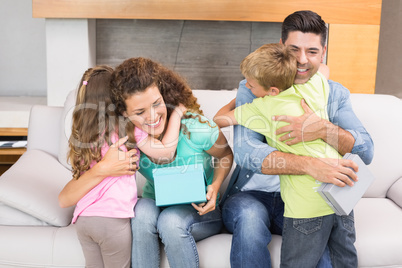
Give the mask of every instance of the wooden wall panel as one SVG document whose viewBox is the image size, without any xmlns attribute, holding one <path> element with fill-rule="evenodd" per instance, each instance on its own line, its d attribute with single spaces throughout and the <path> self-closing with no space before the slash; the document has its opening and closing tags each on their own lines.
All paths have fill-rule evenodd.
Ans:
<svg viewBox="0 0 402 268">
<path fill-rule="evenodd" d="M 402 0 L 387 0 L 383 2 L 382 10 L 381 23 L 379 47 L 378 60 L 376 79 L 376 94 L 390 94 L 398 97 L 402 99 L 402 76 L 400 75 L 402 70 L 402 12 Z"/>
<path fill-rule="evenodd" d="M 375 89 L 375 84 L 377 61 L 380 25 L 350 25 L 330 24 L 329 30 L 327 63 L 330 69 L 330 79 L 339 82 L 349 89 L 353 93 L 374 93 Z"/>
<path fill-rule="evenodd" d="M 313 10 L 322 16 L 327 23 L 380 25 L 381 0 L 311 0 L 284 0 L 278 1 L 256 0 L 137 0 L 33 0 L 33 17 L 40 18 L 108 18 L 131 19 L 164 19 L 187 20 L 215 20 L 238 21 L 259 21 L 282 22 L 285 17 L 295 11 L 308 9 Z"/>
<path fill-rule="evenodd" d="M 33 17 L 42 18 L 90 18 L 145 19 L 180 20 L 193 20 L 273 22 L 282 22 L 287 15 L 297 10 L 313 10 L 322 16 L 325 21 L 330 24 L 328 54 L 328 63 L 331 69 L 331 79 L 341 82 L 353 92 L 373 93 L 375 85 L 379 35 L 379 28 L 381 16 L 382 0 L 285 0 L 277 1 L 255 0 L 126 0 L 33 0 Z"/>
</svg>

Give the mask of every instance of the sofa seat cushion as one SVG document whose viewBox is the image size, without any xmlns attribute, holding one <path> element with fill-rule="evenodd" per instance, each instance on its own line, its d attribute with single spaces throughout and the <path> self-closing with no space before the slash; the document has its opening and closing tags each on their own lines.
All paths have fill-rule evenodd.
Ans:
<svg viewBox="0 0 402 268">
<path fill-rule="evenodd" d="M 364 198 L 359 201 L 354 210 L 355 216 L 356 240 L 355 244 L 357 249 L 359 261 L 359 267 L 399 267 L 402 262 L 402 256 L 401 252 L 402 244 L 402 209 L 391 200 L 386 198 Z"/>
<path fill-rule="evenodd" d="M 80 243 L 79 243 L 74 226 L 72 225 L 66 227 L 54 227 L 50 226 L 46 227 L 20 226 L 1 226 L 0 231 L 0 267 L 65 267 L 85 267 L 85 262 Z"/>
<path fill-rule="evenodd" d="M 230 268 L 230 254 L 232 239 L 232 234 L 226 233 L 222 233 L 207 238 L 196 243 L 199 256 L 200 267 L 209 267 Z M 281 236 L 277 235 L 273 235 L 271 242 L 268 246 L 271 256 L 271 263 L 272 267 L 280 267 L 280 252 L 282 240 Z M 163 249 L 163 243 L 161 246 L 161 268 L 168 268 L 169 266 L 167 258 L 165 253 Z"/>
<path fill-rule="evenodd" d="M 60 208 L 58 204 L 58 195 L 65 185 L 71 178 L 71 172 L 59 163 L 56 158 L 45 152 L 38 150 L 27 150 L 15 164 L 0 177 L 0 201 L 6 205 L 28 214 L 40 220 L 56 226 L 66 226 L 70 224 L 72 217 L 74 207 L 66 208 Z"/>
</svg>

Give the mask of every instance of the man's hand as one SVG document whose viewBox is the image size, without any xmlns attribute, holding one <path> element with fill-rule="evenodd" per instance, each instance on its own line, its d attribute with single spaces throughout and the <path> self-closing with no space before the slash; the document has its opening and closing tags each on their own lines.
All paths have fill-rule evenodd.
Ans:
<svg viewBox="0 0 402 268">
<path fill-rule="evenodd" d="M 276 130 L 276 134 L 279 135 L 284 133 L 288 133 L 279 138 L 280 141 L 286 141 L 286 145 L 293 145 L 300 142 L 312 141 L 320 138 L 335 149 L 342 155 L 343 155 L 352 151 L 355 141 L 353 135 L 349 132 L 316 115 L 306 103 L 304 99 L 301 100 L 301 105 L 305 113 L 301 116 L 298 117 L 282 115 L 278 116 L 274 116 L 273 120 L 287 122 L 290 124 Z M 327 112 L 326 110 L 321 112 Z"/>
<path fill-rule="evenodd" d="M 329 183 L 342 187 L 346 185 L 352 186 L 357 179 L 357 175 L 354 173 L 358 171 L 358 165 L 351 160 L 326 158 L 315 158 L 308 156 L 295 155 L 290 153 L 286 153 L 278 151 L 274 151 L 265 158 L 262 165 L 262 174 L 293 175 L 309 175 L 319 181 Z"/>
<path fill-rule="evenodd" d="M 353 186 L 354 182 L 358 180 L 357 175 L 354 173 L 358 171 L 358 165 L 354 162 L 350 160 L 342 159 L 317 158 L 308 163 L 307 174 L 308 174 L 317 180 L 322 182 L 329 183 L 342 187 L 346 185 Z"/>
<path fill-rule="evenodd" d="M 320 138 L 324 140 L 327 132 L 327 127 L 328 121 L 321 118 L 314 113 L 307 104 L 303 98 L 301 101 L 301 105 L 305 113 L 301 116 L 297 117 L 293 116 L 280 115 L 273 118 L 276 121 L 282 121 L 287 122 L 290 124 L 280 128 L 275 132 L 278 135 L 285 133 L 289 133 L 284 135 L 279 138 L 280 141 L 286 141 L 286 145 L 292 145 L 297 143 L 315 140 Z"/>
</svg>

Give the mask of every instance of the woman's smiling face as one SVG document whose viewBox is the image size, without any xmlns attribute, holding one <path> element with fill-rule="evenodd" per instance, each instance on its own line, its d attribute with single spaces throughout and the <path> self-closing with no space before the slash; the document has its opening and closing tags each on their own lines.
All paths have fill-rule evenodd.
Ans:
<svg viewBox="0 0 402 268">
<path fill-rule="evenodd" d="M 124 111 L 124 116 L 128 117 L 135 126 L 150 134 L 152 137 L 158 138 L 162 134 L 164 130 L 166 125 L 167 115 L 167 111 L 165 103 L 161 94 L 157 86 L 152 85 L 143 92 L 140 92 L 132 95 L 124 101 L 127 108 L 125 112 Z"/>
</svg>

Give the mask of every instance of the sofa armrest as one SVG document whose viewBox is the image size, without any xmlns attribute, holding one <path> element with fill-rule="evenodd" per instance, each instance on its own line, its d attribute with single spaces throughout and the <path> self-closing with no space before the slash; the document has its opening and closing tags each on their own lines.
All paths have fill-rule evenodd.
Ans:
<svg viewBox="0 0 402 268">
<path fill-rule="evenodd" d="M 402 208 L 402 178 L 401 178 L 395 182 L 389 189 L 387 193 L 387 197 L 393 201 Z"/>
<path fill-rule="evenodd" d="M 61 120 L 63 109 L 62 107 L 53 107 L 41 105 L 34 105 L 31 110 L 28 129 L 28 141 L 27 150 L 41 150 L 47 152 L 53 156 L 57 157 L 58 155 L 59 148 L 60 130 Z"/>
</svg>

